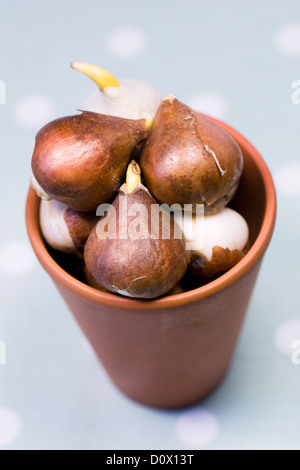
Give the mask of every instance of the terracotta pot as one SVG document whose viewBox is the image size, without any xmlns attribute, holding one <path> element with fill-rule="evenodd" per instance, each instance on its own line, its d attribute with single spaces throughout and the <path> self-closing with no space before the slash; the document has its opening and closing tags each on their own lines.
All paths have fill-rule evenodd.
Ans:
<svg viewBox="0 0 300 470">
<path fill-rule="evenodd" d="M 40 262 L 52 279 L 93 347 L 112 380 L 121 391 L 134 400 L 153 407 L 172 408 L 193 404 L 206 396 L 221 382 L 229 367 L 262 260 L 271 238 L 274 227 L 276 211 L 276 197 L 271 175 L 261 156 L 249 142 L 235 130 L 224 124 L 216 121 L 232 135 L 241 147 L 246 162 L 239 190 L 232 206 L 242 213 L 249 223 L 252 247 L 245 257 L 235 267 L 215 281 L 195 290 L 151 301 L 134 300 L 98 291 L 77 280 L 61 268 L 49 254 L 42 238 L 39 226 L 39 200 L 33 190 L 29 191 L 26 210 L 27 228 L 33 248 Z"/>
</svg>

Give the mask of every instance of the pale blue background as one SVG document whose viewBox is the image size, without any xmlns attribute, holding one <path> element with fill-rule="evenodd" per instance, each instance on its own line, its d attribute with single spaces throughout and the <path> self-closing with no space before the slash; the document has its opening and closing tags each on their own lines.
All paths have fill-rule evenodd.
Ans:
<svg viewBox="0 0 300 470">
<path fill-rule="evenodd" d="M 273 173 L 286 163 L 299 161 L 299 145 L 300 106 L 291 104 L 291 82 L 300 78 L 299 56 L 292 57 L 280 53 L 274 45 L 274 35 L 283 24 L 300 21 L 300 4 L 297 0 L 197 1 L 166 0 L 147 2 L 132 0 L 107 2 L 92 0 L 53 0 L 49 2 L 34 0 L 0 0 L 0 78 L 7 84 L 7 105 L 0 105 L 0 140 L 1 170 L 0 175 L 1 219 L 0 244 L 4 245 L 12 240 L 25 240 L 24 208 L 30 170 L 31 152 L 36 129 L 24 128 L 14 120 L 14 107 L 25 94 L 44 93 L 54 101 L 56 116 L 75 113 L 75 109 L 94 88 L 91 82 L 69 68 L 70 61 L 84 61 L 101 65 L 120 77 L 135 77 L 153 84 L 164 94 L 170 92 L 187 102 L 196 93 L 209 90 L 223 96 L 228 104 L 227 122 L 245 134 L 261 152 Z M 8 448 L 15 449 L 125 449 L 130 448 L 161 449 L 189 449 L 175 433 L 176 418 L 183 412 L 164 412 L 148 409 L 130 402 L 116 391 L 93 355 L 84 346 L 82 335 L 47 275 L 38 265 L 28 276 L 14 277 L 0 273 L 1 304 L 0 321 L 0 338 L 7 343 L 7 366 L 0 366 L 0 407 L 8 407 L 16 411 L 22 419 L 22 433 Z M 273 339 L 276 329 L 284 322 L 299 317 L 300 245 L 299 197 L 292 198 L 280 192 L 277 229 L 263 267 L 231 371 L 222 386 L 201 405 L 215 414 L 220 423 L 220 433 L 209 447 L 213 449 L 278 448 L 300 448 L 300 408 L 299 403 L 300 369 L 275 348 Z M 148 39 L 147 48 L 140 57 L 124 60 L 114 57 L 105 47 L 105 39 L 111 30 L 125 25 L 141 27 Z"/>
</svg>

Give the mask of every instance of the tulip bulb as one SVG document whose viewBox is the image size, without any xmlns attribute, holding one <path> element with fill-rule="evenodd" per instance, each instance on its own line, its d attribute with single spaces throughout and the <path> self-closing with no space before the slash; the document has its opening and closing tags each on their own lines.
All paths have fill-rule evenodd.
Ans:
<svg viewBox="0 0 300 470">
<path fill-rule="evenodd" d="M 82 257 L 85 244 L 89 235 L 99 218 L 92 213 L 82 213 L 74 211 L 65 205 L 54 200 L 47 201 L 43 199 L 40 204 L 40 225 L 42 233 L 49 246 L 59 251 L 76 255 Z"/>
<path fill-rule="evenodd" d="M 240 179 L 243 167 L 243 156 L 239 147 L 232 137 L 220 127 L 205 117 L 179 101 L 172 95 L 168 95 L 161 103 L 154 119 L 149 136 L 143 148 L 140 160 L 141 167 L 147 187 L 155 199 L 170 206 L 177 203 L 182 205 L 189 204 L 204 204 L 206 212 L 216 212 L 226 205 L 234 195 Z"/>
<path fill-rule="evenodd" d="M 180 213 L 175 213 L 175 222 L 182 228 L 187 245 L 191 251 L 191 260 L 189 267 L 197 276 L 203 280 L 210 280 L 224 273 L 230 269 L 242 259 L 249 239 L 249 229 L 246 221 L 239 213 L 229 208 L 224 208 L 218 212 L 196 220 L 195 215 L 185 212 L 183 218 Z"/>
<path fill-rule="evenodd" d="M 83 110 L 131 119 L 141 119 L 150 114 L 155 115 L 162 98 L 159 92 L 151 86 L 141 81 L 133 79 L 123 79 L 119 80 L 107 71 L 99 67 L 93 65 L 81 63 L 72 63 L 70 67 L 81 72 L 89 77 L 97 84 L 99 89 L 86 99 L 82 107 Z"/>
<path fill-rule="evenodd" d="M 173 289 L 183 277 L 186 271 L 189 258 L 189 254 L 185 249 L 185 244 L 182 238 L 176 240 L 175 235 L 174 221 L 171 221 L 170 234 L 169 238 L 162 238 L 162 225 L 167 214 L 163 212 L 154 228 L 151 223 L 151 211 L 153 205 L 159 206 L 141 182 L 140 169 L 134 161 L 128 167 L 126 182 L 120 189 L 119 195 L 108 210 L 106 214 L 93 229 L 85 247 L 84 257 L 87 268 L 92 277 L 97 284 L 113 293 L 135 298 L 155 298 L 165 294 Z M 118 221 L 113 237 L 106 236 L 108 232 L 103 230 L 105 226 L 114 220 Z M 137 209 L 139 214 L 137 219 L 135 212 Z M 134 226 L 137 230 L 131 230 Z"/>
<path fill-rule="evenodd" d="M 54 199 L 78 211 L 95 211 L 99 204 L 108 202 L 119 188 L 124 180 L 126 169 L 132 153 L 141 142 L 146 138 L 148 133 L 147 127 L 152 123 L 145 119 L 137 120 L 125 119 L 118 117 L 87 112 L 83 112 L 78 115 L 61 118 L 49 123 L 41 129 L 37 135 L 32 160 L 32 168 L 35 179 L 42 191 Z"/>
</svg>

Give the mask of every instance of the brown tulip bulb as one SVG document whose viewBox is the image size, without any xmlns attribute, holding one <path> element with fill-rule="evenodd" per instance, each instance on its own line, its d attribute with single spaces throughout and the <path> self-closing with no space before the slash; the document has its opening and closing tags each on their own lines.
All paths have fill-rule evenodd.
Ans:
<svg viewBox="0 0 300 470">
<path fill-rule="evenodd" d="M 160 207 L 141 183 L 139 166 L 132 161 L 128 168 L 126 183 L 121 188 L 119 194 L 104 216 L 93 229 L 86 244 L 84 255 L 86 266 L 92 277 L 99 285 L 112 292 L 129 297 L 151 299 L 164 295 L 176 286 L 186 272 L 189 254 L 186 250 L 181 230 L 165 211 L 161 211 L 161 215 L 158 214 L 157 224 L 152 223 L 152 211 Z M 169 236 L 163 235 L 163 228 L 169 226 Z"/>
<path fill-rule="evenodd" d="M 149 137 L 143 149 L 140 162 L 146 185 L 151 193 L 159 202 L 171 205 L 175 203 L 183 204 L 204 204 L 206 212 L 214 212 L 224 207 L 233 196 L 237 188 L 243 167 L 243 157 L 240 148 L 230 135 L 210 120 L 179 101 L 173 96 L 168 95 L 162 102 L 155 116 Z"/>
<path fill-rule="evenodd" d="M 147 135 L 146 120 L 132 120 L 89 112 L 83 112 L 78 115 L 62 118 L 49 123 L 37 134 L 35 147 L 32 159 L 32 168 L 35 179 L 44 192 L 54 199 L 78 211 L 93 211 L 101 204 L 111 199 L 122 183 L 131 154 L 136 147 Z"/>
<path fill-rule="evenodd" d="M 186 245 L 190 250 L 191 254 L 191 260 L 188 267 L 203 283 L 208 282 L 226 272 L 237 264 L 244 256 L 249 239 L 249 230 L 248 225 L 244 217 L 234 210 L 226 207 L 216 213 L 205 215 L 206 217 L 197 219 L 192 213 L 184 213 L 184 220 L 179 213 L 175 215 L 175 220 L 182 229 L 184 234 Z"/>
<path fill-rule="evenodd" d="M 176 295 L 183 293 L 184 293 L 184 289 L 180 283 L 178 283 L 173 289 L 166 294 L 167 296 Z"/>
<path fill-rule="evenodd" d="M 74 210 L 61 203 L 54 200 L 47 201 L 43 199 L 40 204 L 40 225 L 42 233 L 48 245 L 56 250 L 67 253 L 75 254 L 82 257 L 85 244 L 92 229 L 95 226 L 99 219 L 94 213 L 81 213 Z"/>
<path fill-rule="evenodd" d="M 109 292 L 108 290 L 100 286 L 93 278 L 86 267 L 84 265 L 83 272 L 86 284 L 93 288 L 102 292 Z"/>
</svg>

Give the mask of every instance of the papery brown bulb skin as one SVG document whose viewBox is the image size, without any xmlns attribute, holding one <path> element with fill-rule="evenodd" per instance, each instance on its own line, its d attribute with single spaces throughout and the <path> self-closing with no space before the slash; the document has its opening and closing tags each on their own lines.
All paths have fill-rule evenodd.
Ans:
<svg viewBox="0 0 300 470">
<path fill-rule="evenodd" d="M 48 124 L 37 134 L 35 147 L 32 159 L 32 168 L 35 178 L 46 193 L 56 200 L 63 203 L 77 211 L 94 211 L 97 206 L 110 200 L 122 184 L 127 166 L 132 152 L 135 148 L 147 135 L 146 124 L 145 120 L 132 120 L 89 112 L 82 112 L 81 114 L 58 119 Z"/>
<path fill-rule="evenodd" d="M 113 207 L 120 218 L 117 224 L 115 239 L 102 239 L 97 232 L 99 226 L 105 219 L 109 220 L 112 213 L 110 208 L 107 214 L 92 231 L 85 248 L 84 256 L 87 269 L 98 284 L 111 292 L 118 293 L 128 297 L 149 299 L 156 298 L 165 294 L 177 285 L 186 272 L 190 254 L 185 251 L 185 243 L 182 238 L 174 239 L 174 225 L 172 221 L 169 239 L 155 238 L 151 236 L 151 219 L 150 214 L 151 204 L 158 204 L 141 184 L 128 194 L 124 194 L 121 187 L 120 193 L 113 203 Z M 127 230 L 127 239 L 119 237 L 125 224 L 129 228 L 136 217 L 128 214 L 133 204 L 142 204 L 147 210 L 148 215 L 143 221 L 140 228 L 142 236 L 147 236 L 147 238 L 132 238 Z M 128 211 L 119 212 L 120 197 L 126 197 Z M 159 231 L 161 236 L 162 226 L 160 222 Z"/>
<path fill-rule="evenodd" d="M 53 199 L 49 201 L 41 200 L 40 205 L 40 227 L 45 241 L 54 249 L 61 252 L 74 254 L 82 258 L 85 244 L 92 229 L 95 226 L 99 219 L 94 212 L 79 212 L 74 210 L 59 202 Z"/>
<path fill-rule="evenodd" d="M 188 268 L 203 282 L 209 282 L 217 278 L 228 271 L 236 265 L 244 256 L 246 252 L 236 249 L 232 250 L 218 246 L 214 246 L 212 250 L 212 259 L 208 260 L 204 255 L 198 254 L 192 254 L 190 263 Z"/>
<path fill-rule="evenodd" d="M 93 278 L 86 267 L 85 265 L 83 269 L 83 273 L 85 280 L 86 284 L 93 288 L 102 292 L 104 292 L 108 293 L 109 291 L 106 289 L 100 286 Z"/>
<path fill-rule="evenodd" d="M 178 283 L 173 289 L 166 294 L 168 296 L 177 295 L 185 292 L 183 286 L 182 287 L 181 283 Z"/>
<path fill-rule="evenodd" d="M 227 207 L 213 214 L 198 218 L 191 213 L 186 213 L 183 221 L 180 215 L 175 213 L 175 219 L 182 228 L 186 238 L 187 244 L 191 253 L 191 260 L 188 269 L 194 273 L 202 283 L 210 282 L 228 271 L 236 265 L 244 256 L 249 247 L 249 228 L 247 222 L 243 216 L 236 211 Z"/>
<path fill-rule="evenodd" d="M 93 212 L 78 212 L 73 209 L 68 207 L 64 213 L 64 218 L 74 245 L 77 250 L 81 253 L 83 253 L 86 242 L 94 226 L 95 226 L 99 219 Z"/>
<path fill-rule="evenodd" d="M 231 136 L 217 125 L 204 116 L 196 112 L 173 97 L 163 100 L 157 112 L 148 138 L 141 155 L 140 164 L 146 184 L 151 193 L 159 202 L 171 205 L 175 203 L 183 204 L 204 204 L 207 212 L 213 212 L 219 210 L 226 205 L 236 190 L 243 168 L 243 157 L 240 148 Z"/>
</svg>

